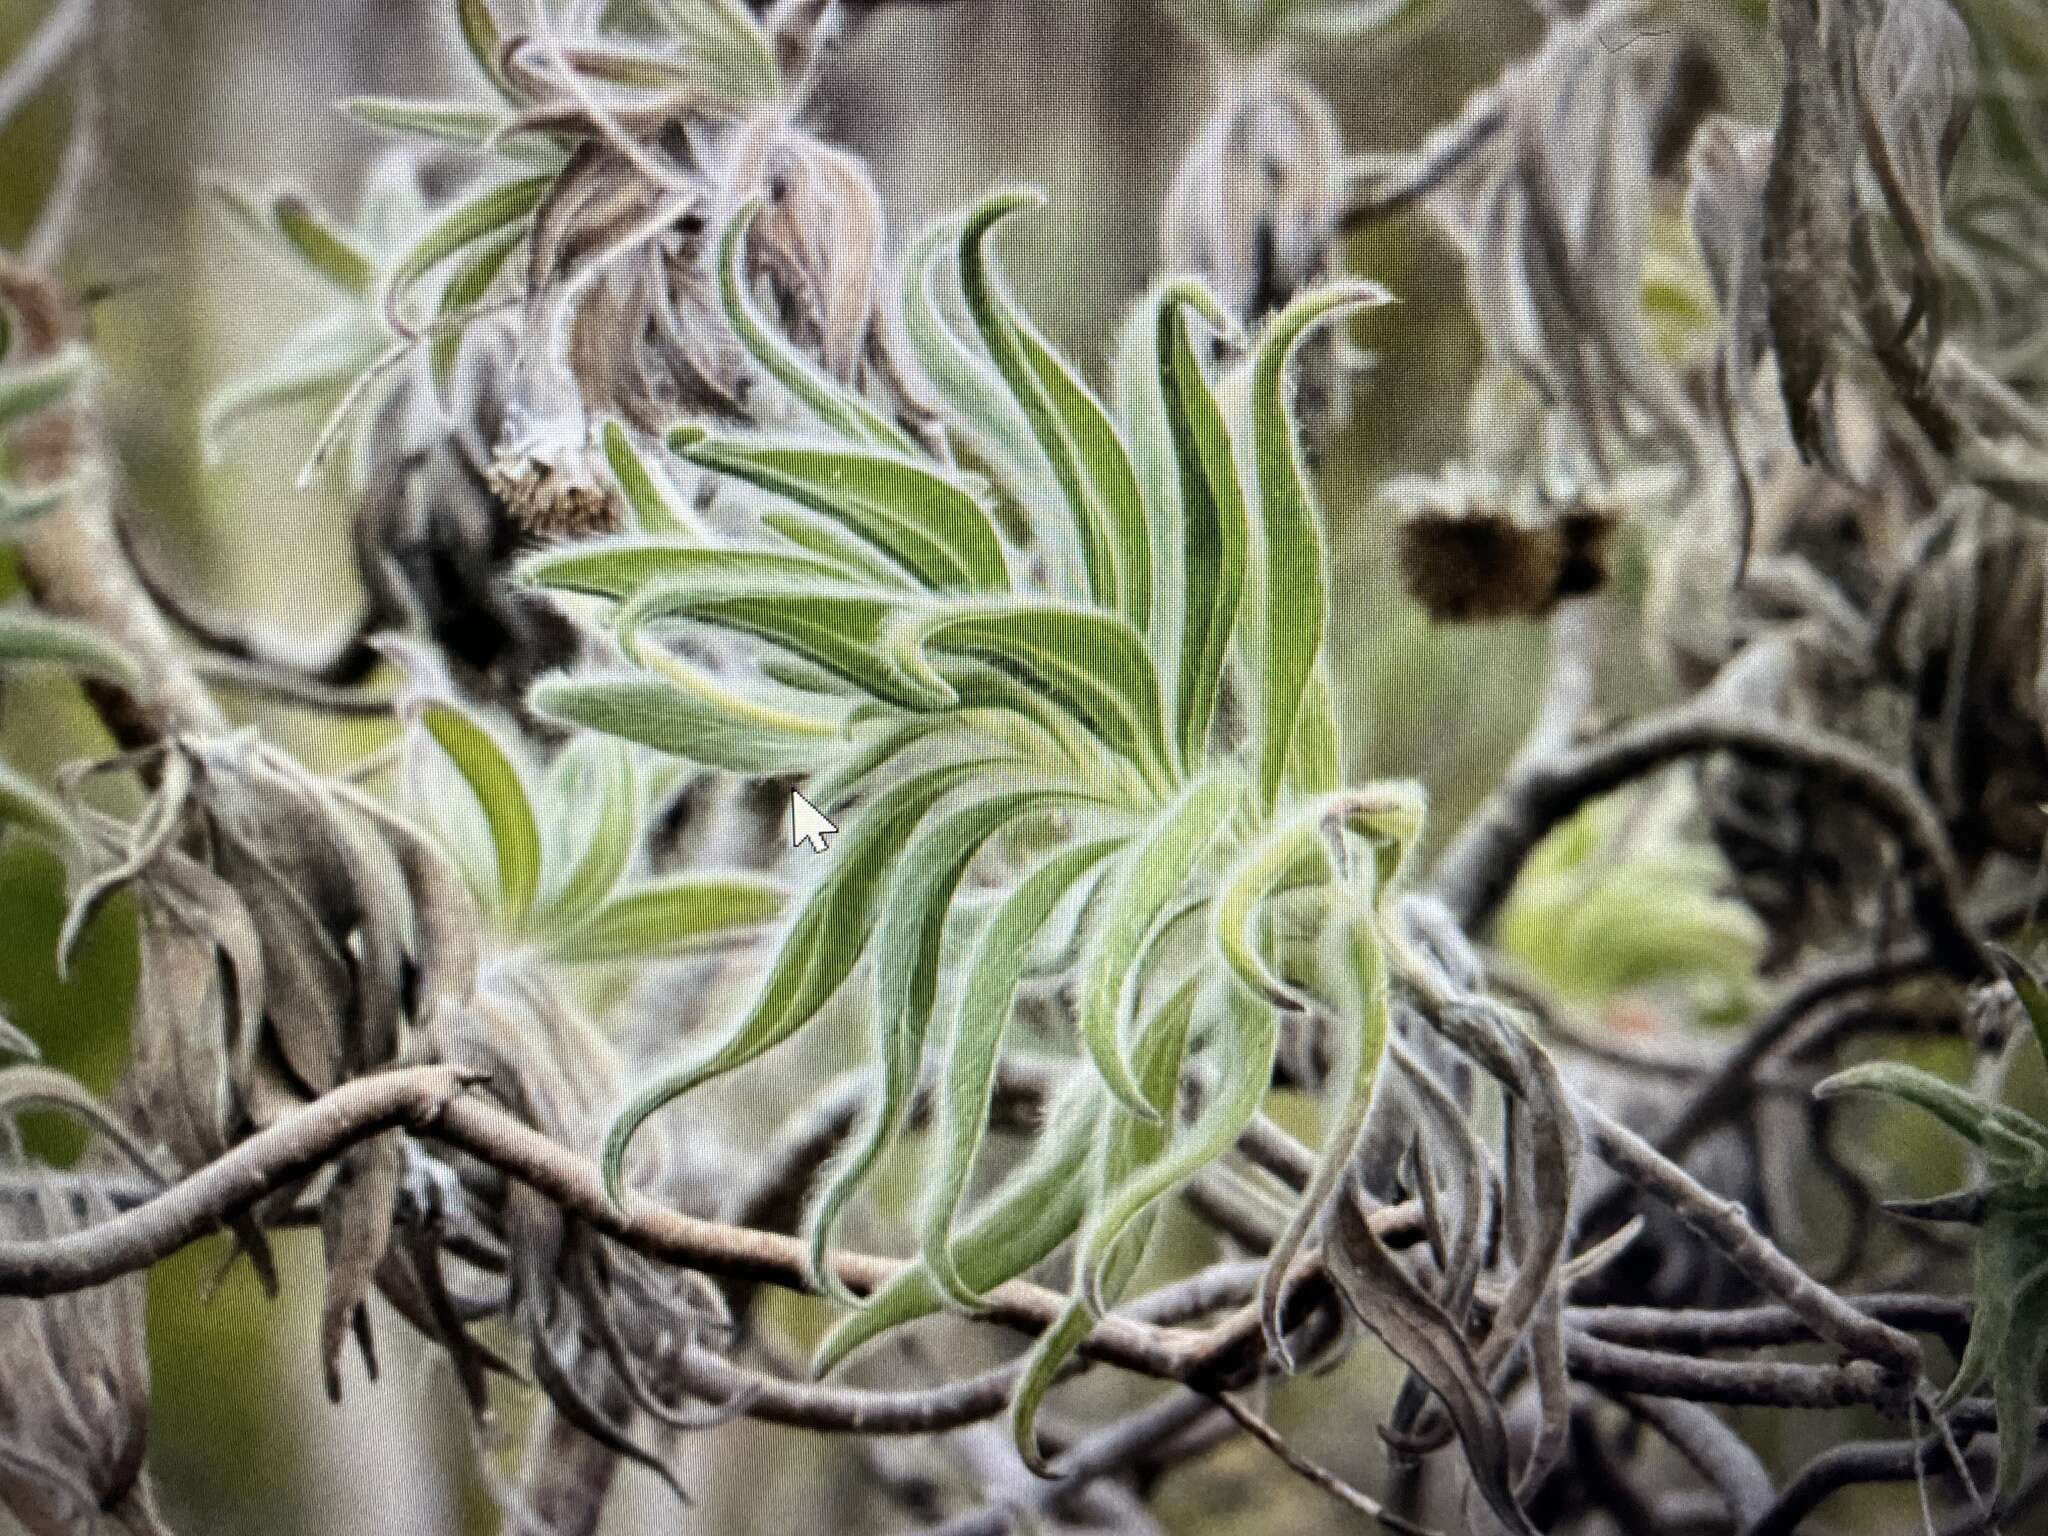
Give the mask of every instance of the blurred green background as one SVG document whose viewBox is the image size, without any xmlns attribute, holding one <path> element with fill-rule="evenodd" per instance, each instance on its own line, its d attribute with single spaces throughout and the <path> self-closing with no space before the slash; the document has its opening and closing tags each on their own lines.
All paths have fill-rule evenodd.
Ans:
<svg viewBox="0 0 2048 1536">
<path fill-rule="evenodd" d="M 139 539 L 165 573 L 201 601 L 273 627 L 310 651 L 348 619 L 359 599 L 347 551 L 347 508 L 335 493 L 292 484 L 320 415 L 312 409 L 238 433 L 220 465 L 202 464 L 195 421 L 208 390 L 275 347 L 318 299 L 232 238 L 200 189 L 205 173 L 297 187 L 343 211 L 385 143 L 330 105 L 348 93 L 434 94 L 467 80 L 440 0 L 123 0 L 106 83 L 107 154 L 66 276 L 106 294 L 91 311 Z M 1141 289 L 1156 260 L 1157 205 L 1209 99 L 1209 61 L 1144 0 L 963 0 L 947 12 L 888 14 L 860 32 L 833 66 L 817 110 L 825 129 L 871 156 L 897 236 L 1000 180 L 1046 184 L 1055 209 L 1007 247 L 1011 272 L 1038 316 L 1083 360 L 1099 368 L 1120 311 Z M 316 1252 L 290 1248 L 287 1299 L 268 1304 L 244 1269 L 213 1288 L 219 1251 L 191 1253 L 154 1276 L 150 1317 L 157 1392 L 152 1458 L 178 1529 L 214 1533 L 427 1533 L 494 1526 L 466 1452 L 469 1426 L 440 1367 L 394 1346 L 385 1382 L 327 1406 L 312 1361 Z M 1439 839 L 1497 776 L 1532 711 L 1544 664 L 1540 626 L 1434 629 L 1400 593 L 1375 484 L 1394 471 L 1431 470 L 1461 448 L 1480 347 L 1455 254 L 1422 214 L 1406 214 L 1356 241 L 1350 264 L 1399 296 L 1358 329 L 1379 365 L 1359 390 L 1352 424 L 1325 454 L 1324 487 L 1335 535 L 1338 674 L 1353 773 L 1419 776 L 1431 787 Z M 68 984 L 51 967 L 63 883 L 54 860 L 16 842 L 0 850 L 0 1007 L 64 1067 L 103 1088 L 118 1067 L 133 970 L 129 911 L 118 901 L 96 924 Z M 1337 106 L 1353 151 L 1412 146 L 1538 32 L 1526 0 L 1423 0 L 1425 13 L 1388 42 L 1328 51 L 1303 63 Z M 864 1525 L 875 1471 L 856 1449 L 738 1425 L 694 1444 L 681 1463 L 700 1507 L 680 1516 L 635 1477 L 611 1528 L 776 1533 Z M 1304 1530 L 1337 1520 L 1337 1508 L 1243 1444 L 1168 1482 L 1159 1513 L 1173 1530 Z M 0 754 L 38 772 L 106 746 L 70 690 L 32 682 L 6 694 Z M 0 245 L 19 241 L 49 181 L 72 103 L 58 91 L 0 134 Z M 1359 1398 L 1350 1414 L 1282 1413 L 1304 1451 L 1371 1478 L 1376 1453 Z M 234 702 L 274 740 L 321 763 L 340 761 L 374 736 Z M 1631 626 L 1616 625 L 1609 692 L 1627 698 L 1644 686 Z M 1 57 L 40 17 L 40 0 L 0 0 Z M 512 1401 L 491 1439 L 502 1460 L 517 1449 L 519 1428 Z M 1384 1369 L 1361 1356 L 1322 1405 Z M 949 1371 L 979 1346 L 933 1335 Z M 52 1128 L 40 1145 L 60 1157 L 73 1145 Z"/>
</svg>

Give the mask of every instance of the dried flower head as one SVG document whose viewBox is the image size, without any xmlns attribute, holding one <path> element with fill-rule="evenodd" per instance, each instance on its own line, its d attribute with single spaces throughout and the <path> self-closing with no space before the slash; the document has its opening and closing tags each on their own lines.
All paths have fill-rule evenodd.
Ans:
<svg viewBox="0 0 2048 1536">
<path fill-rule="evenodd" d="M 1597 592 L 1607 580 L 1610 546 L 1622 516 L 1618 509 L 1578 497 L 1557 505 L 1543 505 L 1527 495 L 1519 497 L 1493 476 L 1453 470 L 1435 481 L 1399 480 L 1386 487 L 1387 498 L 1407 508 L 1397 532 L 1397 556 L 1406 591 L 1438 622 L 1463 623 L 1546 616 L 1564 599 Z"/>
<path fill-rule="evenodd" d="M 149 1405 L 149 1375 L 144 1336 L 145 1282 L 138 1274 L 89 1290 L 49 1299 L 0 1298 L 0 1507 L 33 1536 L 90 1536 L 100 1532 L 158 1536 L 165 1531 L 144 1468 Z M 0 1194 L 0 1240 L 36 1240 L 56 1237 L 98 1224 L 115 1214 L 106 1198 L 86 1187 L 62 1195 L 46 1187 L 15 1186 Z M 0 1125 L 0 1172 L 22 1167 L 11 1129 Z"/>
<path fill-rule="evenodd" d="M 1338 264 L 1342 138 L 1333 108 L 1311 85 L 1291 73 L 1262 68 L 1220 84 L 1217 103 L 1181 163 L 1164 205 L 1161 230 L 1162 263 L 1168 272 L 1195 274 L 1206 280 L 1239 323 L 1249 328 L 1283 307 L 1300 292 L 1331 275 Z M 1297 403 L 1312 430 L 1341 422 L 1348 410 L 1349 376 L 1358 362 L 1338 330 L 1311 337 L 1296 358 Z"/>
<path fill-rule="evenodd" d="M 576 1218 L 493 1170 L 462 1157 L 435 1167 L 422 1187 L 436 1192 L 437 1204 L 403 1221 L 385 1270 L 386 1291 L 410 1320 L 449 1350 L 479 1412 L 483 1408 L 484 1372 L 495 1360 L 469 1332 L 467 1318 L 502 1314 L 526 1344 L 534 1377 L 561 1416 L 602 1444 L 675 1484 L 664 1460 L 633 1437 L 635 1415 L 674 1431 L 721 1421 L 723 1409 L 692 1407 L 679 1362 L 704 1337 L 729 1327 L 722 1301 L 702 1278 L 606 1244 Z M 608 1116 L 624 1086 L 620 1066 L 608 1043 L 533 971 L 501 967 L 489 971 L 472 1006 L 445 1014 L 432 1030 L 435 1055 L 477 1074 L 480 1091 L 556 1142 L 593 1155 L 602 1143 Z M 657 1136 L 636 1148 L 635 1175 L 658 1189 L 666 1184 L 667 1149 Z M 460 1308 L 432 1304 L 436 1296 L 466 1298 Z M 623 1414 L 605 1404 L 623 1401 Z"/>
<path fill-rule="evenodd" d="M 66 945 L 115 888 L 133 889 L 140 919 L 141 973 L 123 1096 L 130 1120 L 182 1170 L 200 1166 L 294 1107 L 362 1074 L 421 1056 L 417 1027 L 466 1001 L 475 982 L 478 918 L 457 874 L 420 835 L 367 799 L 313 775 L 250 737 L 174 740 L 150 756 L 158 787 L 141 820 L 126 829 L 93 812 L 83 817 L 100 864 L 78 891 L 66 927 Z M 397 1137 L 384 1137 L 355 1149 L 321 1197 L 331 1267 L 323 1330 L 330 1380 L 347 1331 L 355 1326 L 388 1237 L 399 1169 Z M 267 1281 L 274 1280 L 261 1232 L 268 1215 L 299 1197 L 296 1189 L 275 1197 L 236 1226 L 237 1236 Z"/>
<path fill-rule="evenodd" d="M 1485 318 L 1488 344 L 1499 360 L 1516 367 L 1572 429 L 1603 474 L 1619 468 L 1618 449 L 1690 464 L 1696 456 L 1693 413 L 1648 347 L 1642 310 L 1641 275 L 1651 208 L 1653 158 L 1673 130 L 1662 118 L 1667 79 L 1647 70 L 1607 36 L 1630 25 L 1627 3 L 1601 3 L 1579 16 L 1553 19 L 1542 48 L 1469 103 L 1461 122 L 1484 143 L 1431 203 L 1465 254 L 1473 310 Z M 1681 47 L 1680 43 L 1649 37 L 1646 47 Z"/>
</svg>

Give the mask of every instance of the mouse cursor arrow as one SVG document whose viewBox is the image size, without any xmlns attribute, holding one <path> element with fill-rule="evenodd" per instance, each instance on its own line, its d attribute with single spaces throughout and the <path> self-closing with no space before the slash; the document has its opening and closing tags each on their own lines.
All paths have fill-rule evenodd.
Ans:
<svg viewBox="0 0 2048 1536">
<path fill-rule="evenodd" d="M 823 853 L 828 850 L 828 838 L 838 832 L 837 826 L 799 792 L 792 791 L 791 812 L 791 847 L 797 847 L 809 842 L 814 852 Z"/>
</svg>

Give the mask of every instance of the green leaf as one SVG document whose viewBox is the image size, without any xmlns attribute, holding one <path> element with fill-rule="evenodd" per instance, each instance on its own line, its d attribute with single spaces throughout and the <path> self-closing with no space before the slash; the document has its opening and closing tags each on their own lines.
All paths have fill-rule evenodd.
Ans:
<svg viewBox="0 0 2048 1536">
<path fill-rule="evenodd" d="M 1815 1097 L 1825 1100 L 1851 1093 L 1870 1093 L 1897 1099 L 1928 1112 L 1961 1138 L 1981 1148 L 1989 1145 L 1992 1129 L 2038 1148 L 2048 1156 L 2048 1129 L 2025 1115 L 1971 1093 L 1921 1069 L 1896 1062 L 1882 1061 L 1861 1064 L 1830 1076 L 1814 1088 Z"/>
<path fill-rule="evenodd" d="M 1178 748 L 1184 770 L 1190 771 L 1206 757 L 1209 730 L 1243 590 L 1249 533 L 1247 515 L 1227 424 L 1203 372 L 1188 330 L 1186 311 L 1194 307 L 1220 326 L 1228 325 L 1212 297 L 1196 283 L 1171 284 L 1161 296 L 1157 316 L 1162 396 L 1179 472 L 1183 524 L 1181 569 L 1184 579 L 1181 652 L 1175 703 Z"/>
<path fill-rule="evenodd" d="M 659 12 L 687 62 L 683 68 L 690 79 L 719 100 L 730 103 L 773 100 L 783 91 L 783 81 L 770 39 L 738 0 L 658 0 Z"/>
<path fill-rule="evenodd" d="M 139 674 L 132 656 L 92 626 L 20 608 L 0 609 L 0 669 L 10 665 L 48 665 L 130 689 L 139 687 Z"/>
<path fill-rule="evenodd" d="M 524 98 L 511 84 L 504 72 L 502 64 L 503 36 L 492 10 L 490 0 L 454 0 L 457 23 L 465 46 L 480 72 L 499 94 L 516 105 Z"/>
<path fill-rule="evenodd" d="M 1002 1182 L 956 1240 L 950 1259 L 961 1291 L 977 1296 L 1041 1263 L 1077 1229 L 1085 1208 L 1089 1183 L 1088 1162 L 1106 1106 L 1099 1085 L 1085 1073 L 1069 1080 L 1054 1098 L 1042 1130 L 1025 1160 Z M 906 1269 L 824 1338 L 811 1364 L 814 1377 L 826 1375 L 860 1347 L 894 1327 L 941 1311 L 945 1304 L 938 1285 L 924 1269 Z"/>
<path fill-rule="evenodd" d="M 779 582 L 843 586 L 843 577 L 834 567 L 812 558 L 778 551 L 738 550 L 708 545 L 690 537 L 644 535 L 575 542 L 532 556 L 519 567 L 519 578 L 539 586 L 625 601 L 644 591 L 683 586 L 740 587 Z"/>
<path fill-rule="evenodd" d="M 48 357 L 0 367 L 0 429 L 4 429 L 63 402 L 83 382 L 90 366 L 90 354 L 84 346 L 73 342 Z"/>
<path fill-rule="evenodd" d="M 768 507 L 759 514 L 760 525 L 792 545 L 835 568 L 841 580 L 877 590 L 905 585 L 904 571 L 873 552 L 869 546 L 843 531 L 838 523 L 794 507 Z"/>
<path fill-rule="evenodd" d="M 1343 779 L 1341 745 L 1326 660 L 1320 658 L 1312 671 L 1296 725 L 1295 740 L 1288 760 L 1286 782 L 1294 792 L 1308 797 L 1335 793 Z"/>
<path fill-rule="evenodd" d="M 901 596 L 837 587 L 820 577 L 802 585 L 786 581 L 757 582 L 743 588 L 725 582 L 656 587 L 635 600 L 620 615 L 621 634 L 631 635 L 640 625 L 667 619 L 686 619 L 751 635 L 792 653 L 888 704 L 911 711 L 944 709 L 956 701 L 929 673 L 909 674 L 891 657 L 893 648 L 884 637 L 891 624 L 914 621 L 917 611 Z"/>
<path fill-rule="evenodd" d="M 1061 494 L 1023 412 L 981 350 L 968 346 L 945 316 L 936 287 L 942 270 L 958 271 L 946 263 L 957 254 L 959 220 L 946 220 L 926 231 L 913 244 L 903 266 L 901 301 L 905 334 L 921 369 L 948 410 L 949 424 L 963 433 L 1024 508 L 1049 505 Z"/>
<path fill-rule="evenodd" d="M 280 235 L 308 267 L 348 296 L 359 297 L 367 294 L 375 277 L 374 265 L 368 256 L 333 224 L 316 212 L 305 198 L 295 193 L 280 193 L 271 200 L 270 214 Z"/>
<path fill-rule="evenodd" d="M 1221 893 L 1212 910 L 1212 940 L 1226 967 L 1256 1000 L 1289 1012 L 1302 1012 L 1306 1005 L 1299 993 L 1275 974 L 1260 949 L 1258 920 L 1268 899 L 1303 865 L 1309 866 L 1313 878 L 1328 879 L 1333 876 L 1318 809 L 1268 833 L 1244 855 L 1223 880 Z"/>
<path fill-rule="evenodd" d="M 1138 1081 L 1151 1112 L 1144 1120 L 1111 1112 L 1102 1129 L 1093 1177 L 1097 1200 L 1128 1185 L 1132 1178 L 1159 1158 L 1169 1135 L 1195 989 L 1191 981 L 1156 1014 L 1140 1041 L 1134 1060 Z M 1096 1275 L 1084 1266 L 1076 1275 L 1073 1298 L 1059 1320 L 1038 1341 L 1028 1356 L 1011 1407 L 1013 1437 L 1023 1460 L 1041 1476 L 1049 1473 L 1035 1430 L 1037 1412 L 1047 1391 L 1099 1318 L 1119 1297 L 1141 1260 L 1152 1222 L 1141 1217 L 1134 1241 L 1110 1244 Z"/>
<path fill-rule="evenodd" d="M 729 324 L 755 361 L 819 421 L 843 439 L 915 455 L 916 447 L 907 434 L 811 360 L 777 328 L 770 326 L 756 310 L 745 275 L 745 241 L 764 200 L 756 197 L 743 205 L 731 219 L 721 242 L 719 261 L 721 302 Z"/>
<path fill-rule="evenodd" d="M 555 181 L 554 175 L 542 172 L 493 185 L 459 203 L 422 234 L 397 262 L 387 282 L 384 303 L 387 314 L 398 315 L 411 285 L 465 249 L 523 219 L 533 212 Z"/>
<path fill-rule="evenodd" d="M 221 462 L 228 433 L 250 415 L 337 395 L 377 363 L 382 354 L 383 341 L 349 319 L 313 328 L 299 334 L 269 362 L 232 378 L 207 399 L 201 418 L 201 450 L 210 465 Z"/>
<path fill-rule="evenodd" d="M 0 760 L 0 828 L 11 827 L 40 840 L 61 854 L 67 855 L 82 847 L 82 840 L 75 822 L 57 799 L 28 777 Z"/>
<path fill-rule="evenodd" d="M 527 231 L 516 228 L 494 240 L 485 241 L 472 251 L 449 279 L 440 298 L 434 332 L 429 351 L 430 374 L 437 392 L 445 401 L 467 323 L 510 257 L 526 242 Z"/>
<path fill-rule="evenodd" d="M 986 509 L 967 489 L 935 467 L 907 456 L 800 443 L 748 441 L 704 435 L 699 428 L 679 428 L 669 436 L 670 447 L 694 464 L 736 478 L 832 519 L 910 572 L 926 587 L 939 590 L 1006 591 L 1010 585 L 1002 547 Z"/>
<path fill-rule="evenodd" d="M 609 1131 L 603 1160 L 607 1186 L 615 1200 L 622 1197 L 624 1157 L 636 1132 L 655 1113 L 702 1084 L 750 1062 L 798 1032 L 830 1001 L 863 955 L 878 915 L 884 882 L 915 827 L 940 797 L 985 766 L 977 762 L 948 765 L 901 782 L 878 796 L 848 822 L 833 849 L 824 874 L 799 907 L 750 1005 L 722 1040 L 693 1063 L 659 1079 L 633 1099 Z"/>
<path fill-rule="evenodd" d="M 342 102 L 343 109 L 368 124 L 440 143 L 476 148 L 487 145 L 514 120 L 507 113 L 435 101 L 422 101 L 376 96 L 356 96 Z"/>
<path fill-rule="evenodd" d="M 955 1243 L 954 1230 L 987 1125 L 1003 1037 L 1010 1022 L 1015 996 L 1041 931 L 1076 884 L 1123 843 L 1111 837 L 1067 849 L 1048 858 L 1005 897 L 969 957 L 938 1088 L 934 1139 L 941 1161 L 936 1174 L 929 1177 L 921 1250 L 925 1269 L 941 1291 L 963 1306 L 977 1306 L 984 1284 L 977 1284 Z"/>
<path fill-rule="evenodd" d="M 1021 208 L 1043 206 L 1042 193 L 1014 190 L 995 194 L 972 210 L 964 221 L 959 242 L 959 272 L 968 310 L 996 367 L 1018 403 L 1066 499 L 1080 543 L 1090 596 L 1096 605 L 1122 613 L 1142 632 L 1151 620 L 1151 554 L 1143 502 L 1129 458 L 1100 402 L 1029 322 L 1005 292 L 991 267 L 986 243 L 996 225 Z"/>
<path fill-rule="evenodd" d="M 546 885 L 535 927 L 545 933 L 562 932 L 582 922 L 615 890 L 631 862 L 641 828 L 639 785 L 631 754 L 618 742 L 590 736 L 569 742 L 549 769 L 544 802 L 554 814 L 543 860 L 544 874 L 572 853 L 565 841 L 580 835 L 585 843 L 564 877 Z"/>
<path fill-rule="evenodd" d="M 947 685 L 932 668 L 932 655 L 971 657 L 1029 682 L 1055 700 L 1108 747 L 1135 765 L 1156 789 L 1171 783 L 1157 680 L 1142 638 L 1120 617 L 1073 606 L 1021 599 L 950 603 L 921 611 L 904 611 L 888 629 L 885 642 L 896 672 L 921 680 L 928 692 Z"/>
<path fill-rule="evenodd" d="M 874 943 L 875 1028 L 880 1086 L 858 1138 L 836 1163 L 807 1220 L 810 1269 L 819 1286 L 853 1300 L 831 1275 L 826 1259 L 838 1216 L 899 1133 L 922 1070 L 929 1024 L 938 990 L 942 938 L 958 887 L 978 853 L 1004 828 L 1026 814 L 1083 802 L 1083 796 L 1030 789 L 988 794 L 923 830 L 903 855 L 884 895 Z"/>
<path fill-rule="evenodd" d="M 481 807 L 490 831 L 496 862 L 499 904 L 507 920 L 517 927 L 530 913 L 539 890 L 542 867 L 542 841 L 528 788 L 513 756 L 482 723 L 452 704 L 433 701 L 420 708 L 420 719 L 431 737 L 449 757 Z"/>
<path fill-rule="evenodd" d="M 1148 1119 L 1156 1114 L 1144 1097 L 1124 1055 L 1122 1024 L 1146 943 L 1163 913 L 1182 889 L 1214 839 L 1241 802 L 1243 781 L 1234 769 L 1216 769 L 1194 782 L 1119 863 L 1085 962 L 1085 977 L 1079 1005 L 1079 1027 L 1087 1050 L 1113 1095 L 1133 1114 Z"/>
<path fill-rule="evenodd" d="M 761 928 L 778 918 L 789 896 L 783 885 L 765 876 L 694 874 L 642 882 L 619 893 L 563 938 L 549 943 L 550 958 L 566 963 L 599 963 L 648 960 L 681 955 Z"/>
<path fill-rule="evenodd" d="M 1257 584 L 1266 605 L 1251 653 L 1262 661 L 1258 783 L 1262 805 L 1269 810 L 1277 803 L 1310 681 L 1322 650 L 1327 624 L 1327 585 L 1322 518 L 1300 458 L 1288 392 L 1288 365 L 1302 341 L 1315 327 L 1353 308 L 1385 302 L 1388 295 L 1374 283 L 1355 283 L 1316 289 L 1299 297 L 1266 325 L 1254 362 L 1252 392 L 1254 458 L 1263 535 L 1263 580 Z"/>
<path fill-rule="evenodd" d="M 1285 1281 L 1296 1257 L 1322 1220 L 1326 1208 L 1352 1164 L 1377 1094 L 1391 1023 L 1387 968 L 1373 912 L 1361 905 L 1329 924 L 1325 947 L 1329 957 L 1324 968 L 1339 996 L 1333 1000 L 1341 1065 L 1332 1077 L 1343 1084 L 1342 1098 L 1325 1131 L 1316 1166 L 1289 1221 L 1270 1252 L 1259 1292 L 1262 1325 L 1269 1348 L 1288 1370 L 1293 1368 L 1281 1316 Z"/>
<path fill-rule="evenodd" d="M 642 663 L 659 676 L 543 680 L 531 694 L 531 704 L 543 716 L 630 741 L 680 759 L 748 776 L 812 772 L 846 743 L 848 724 L 844 711 L 834 714 L 819 709 L 815 700 L 759 685 L 749 691 L 735 688 L 645 642 L 637 650 Z M 772 690 L 774 703 L 761 695 Z"/>
<path fill-rule="evenodd" d="M 1107 1193 L 1083 1236 L 1077 1267 L 1086 1300 L 1098 1317 L 1107 1310 L 1119 1246 L 1156 1203 L 1226 1153 L 1259 1111 L 1270 1085 L 1279 1032 L 1273 1009 L 1239 996 L 1216 999 L 1204 1034 L 1217 1053 L 1214 1079 L 1205 1088 L 1202 1111 L 1159 1152 L 1136 1163 Z M 1164 1011 L 1181 1010 L 1180 1028 L 1185 1030 L 1197 995 L 1192 981 Z M 1159 1104 L 1163 1112 L 1171 1109 L 1171 1097 Z"/>
<path fill-rule="evenodd" d="M 667 493 L 639 455 L 624 427 L 613 420 L 604 424 L 602 439 L 606 460 L 633 514 L 640 533 L 652 536 L 688 536 L 701 539 L 703 532 L 699 519 L 676 510 Z"/>
</svg>

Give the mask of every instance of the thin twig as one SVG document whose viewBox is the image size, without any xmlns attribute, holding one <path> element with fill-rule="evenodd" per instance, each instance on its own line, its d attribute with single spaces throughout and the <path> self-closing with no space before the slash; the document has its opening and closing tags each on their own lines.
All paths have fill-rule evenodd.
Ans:
<svg viewBox="0 0 2048 1536">
<path fill-rule="evenodd" d="M 1881 1364 L 1903 1379 L 1894 1386 L 1910 1387 L 1921 1377 L 1921 1347 L 1911 1335 L 1862 1313 L 1805 1273 L 1796 1263 L 1757 1232 L 1740 1204 L 1714 1195 L 1641 1138 L 1600 1109 L 1582 1101 L 1577 1107 L 1594 1152 L 1627 1180 L 1667 1204 L 1688 1227 L 1713 1244 L 1760 1289 L 1782 1302 L 1821 1338 L 1837 1344 L 1855 1356 Z"/>
<path fill-rule="evenodd" d="M 1237 1424 L 1295 1474 L 1352 1509 L 1405 1536 L 1432 1536 L 1428 1530 L 1391 1512 L 1379 1502 L 1299 1452 L 1235 1393 L 1221 1392 L 1216 1397 Z"/>
</svg>

